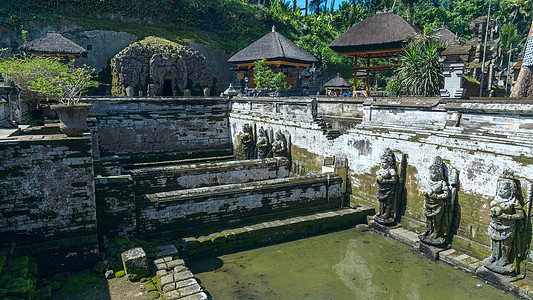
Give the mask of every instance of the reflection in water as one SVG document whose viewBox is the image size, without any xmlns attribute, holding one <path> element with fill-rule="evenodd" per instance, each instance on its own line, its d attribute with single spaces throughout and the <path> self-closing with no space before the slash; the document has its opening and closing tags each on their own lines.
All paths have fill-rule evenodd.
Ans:
<svg viewBox="0 0 533 300">
<path fill-rule="evenodd" d="M 396 241 L 368 232 L 360 232 L 355 229 L 347 230 L 222 256 L 214 259 L 202 259 L 190 262 L 189 267 L 214 299 L 398 299 L 514 299 L 512 295 L 500 291 L 444 263 L 433 261 L 415 252 L 409 247 Z"/>
<path fill-rule="evenodd" d="M 382 291 L 381 288 L 372 284 L 372 274 L 368 268 L 366 263 L 363 259 L 357 252 L 357 243 L 356 239 L 351 239 L 348 243 L 346 250 L 339 263 L 333 266 L 333 268 L 341 281 L 345 284 L 344 285 L 356 294 L 367 299 L 374 299 L 377 291 Z"/>
</svg>

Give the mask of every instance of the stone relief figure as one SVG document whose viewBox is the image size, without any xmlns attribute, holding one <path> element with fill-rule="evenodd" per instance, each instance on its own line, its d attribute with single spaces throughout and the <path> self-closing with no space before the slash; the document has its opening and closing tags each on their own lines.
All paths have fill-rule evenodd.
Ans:
<svg viewBox="0 0 533 300">
<path fill-rule="evenodd" d="M 398 202 L 399 178 L 397 169 L 395 156 L 391 149 L 386 148 L 380 159 L 380 169 L 377 171 L 376 176 L 378 187 L 377 197 L 379 201 L 379 212 L 374 216 L 374 220 L 379 223 L 385 225 L 391 224 L 395 222 Z"/>
<path fill-rule="evenodd" d="M 255 155 L 255 144 L 254 140 L 253 127 L 247 123 L 243 125 L 242 130 L 243 131 L 241 136 L 240 137 L 240 142 L 243 150 L 244 158 L 245 159 L 250 160 L 248 159 L 253 159 Z"/>
<path fill-rule="evenodd" d="M 426 230 L 423 234 L 419 235 L 420 240 L 425 243 L 430 245 L 439 247 L 448 245 L 453 235 L 455 213 L 457 210 L 457 182 L 450 184 L 448 177 L 448 169 L 440 156 L 436 156 L 433 163 L 429 168 L 430 172 L 429 188 L 424 193 L 425 198 L 423 212 L 426 218 Z"/>
<path fill-rule="evenodd" d="M 484 267 L 498 274 L 514 276 L 519 272 L 519 264 L 525 258 L 527 251 L 527 246 L 525 242 L 524 228 L 526 224 L 525 219 L 525 211 L 523 207 L 523 201 L 521 192 L 520 183 L 514 176 L 513 171 L 505 171 L 502 176 L 498 179 L 496 197 L 490 202 L 490 212 L 491 220 L 488 229 L 488 234 L 492 241 L 492 255 L 483 261 Z"/>
<path fill-rule="evenodd" d="M 274 157 L 288 157 L 288 145 L 287 140 L 284 134 L 279 130 L 278 130 L 275 135 L 275 140 L 273 144 L 272 145 L 272 151 L 274 155 Z"/>
<path fill-rule="evenodd" d="M 272 151 L 272 147 L 271 147 L 269 138 L 266 132 L 263 127 L 260 127 L 259 131 L 259 135 L 257 141 L 257 146 L 258 158 L 264 159 L 265 158 L 271 157 Z"/>
</svg>

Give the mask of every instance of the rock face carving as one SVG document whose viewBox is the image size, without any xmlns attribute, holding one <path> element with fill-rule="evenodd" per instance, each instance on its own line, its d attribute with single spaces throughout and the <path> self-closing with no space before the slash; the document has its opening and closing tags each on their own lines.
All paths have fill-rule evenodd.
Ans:
<svg viewBox="0 0 533 300">
<path fill-rule="evenodd" d="M 423 212 L 426 218 L 426 230 L 423 234 L 419 235 L 420 240 L 425 243 L 434 246 L 440 247 L 448 245 L 453 235 L 454 224 L 456 219 L 456 212 L 458 207 L 457 202 L 457 173 L 453 172 L 453 184 L 449 183 L 448 169 L 440 156 L 436 156 L 430 168 L 430 178 L 428 190 L 424 192 L 425 198 Z"/>
<path fill-rule="evenodd" d="M 521 192 L 520 183 L 514 176 L 513 172 L 509 171 L 505 171 L 502 176 L 498 179 L 496 197 L 491 201 L 490 208 L 491 221 L 488 230 L 488 234 L 492 241 L 492 255 L 483 261 L 484 267 L 496 273 L 504 275 L 516 275 L 519 271 L 519 264 L 525 258 L 527 250 L 527 243 L 524 243 L 525 212 L 523 206 L 523 201 Z"/>
<path fill-rule="evenodd" d="M 253 159 L 255 155 L 255 144 L 254 140 L 253 127 L 247 123 L 245 125 L 244 123 L 243 128 L 242 127 L 243 132 L 240 138 L 240 142 L 242 146 L 244 157 L 246 160 Z"/>
<path fill-rule="evenodd" d="M 126 87 L 132 86 L 136 92 L 147 90 L 148 84 L 154 84 L 155 94 L 167 96 L 182 94 L 186 88 L 191 88 L 200 96 L 205 88 L 211 88 L 213 82 L 210 68 L 204 56 L 198 52 L 164 39 L 149 37 L 142 41 L 133 43 L 121 51 L 111 60 L 112 78 L 112 92 L 113 96 L 126 95 Z"/>
<path fill-rule="evenodd" d="M 387 225 L 394 223 L 396 219 L 396 213 L 398 209 L 398 204 L 399 178 L 397 169 L 395 156 L 391 149 L 386 148 L 380 159 L 380 169 L 377 171 L 376 176 L 378 187 L 377 197 L 379 201 L 379 212 L 374 216 L 374 220 L 380 224 Z"/>
<path fill-rule="evenodd" d="M 284 157 L 288 158 L 289 157 L 288 152 L 288 145 L 286 137 L 280 130 L 278 130 L 275 135 L 275 140 L 273 144 L 272 145 L 272 151 L 274 155 L 274 157 Z"/>
<path fill-rule="evenodd" d="M 272 156 L 272 147 L 270 143 L 269 138 L 266 132 L 262 126 L 259 130 L 259 135 L 257 141 L 257 148 L 258 158 L 264 159 Z"/>
</svg>

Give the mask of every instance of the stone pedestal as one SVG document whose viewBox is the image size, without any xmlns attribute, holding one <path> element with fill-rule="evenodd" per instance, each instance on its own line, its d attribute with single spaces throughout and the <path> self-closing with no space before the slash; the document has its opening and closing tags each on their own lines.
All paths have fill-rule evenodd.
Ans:
<svg viewBox="0 0 533 300">
<path fill-rule="evenodd" d="M 121 254 L 125 271 L 128 276 L 129 280 L 137 280 L 148 275 L 149 273 L 149 269 L 145 253 L 143 249 L 139 247 L 125 251 Z"/>
<path fill-rule="evenodd" d="M 384 236 L 389 236 L 389 231 L 392 229 L 398 228 L 402 226 L 400 224 L 396 224 L 391 226 L 384 225 L 379 223 L 375 221 L 370 221 L 368 224 L 368 228 L 373 231 Z"/>
<path fill-rule="evenodd" d="M 438 260 L 439 258 L 439 253 L 451 247 L 448 245 L 444 247 L 436 247 L 425 243 L 421 241 L 418 241 L 414 246 L 414 250 L 423 254 L 433 259 L 434 260 Z"/>
<path fill-rule="evenodd" d="M 524 275 L 520 274 L 516 276 L 512 276 L 499 274 L 492 271 L 483 266 L 476 270 L 475 275 L 483 279 L 492 283 L 498 287 L 504 289 L 512 291 L 518 288 L 511 283 L 524 278 Z"/>
</svg>

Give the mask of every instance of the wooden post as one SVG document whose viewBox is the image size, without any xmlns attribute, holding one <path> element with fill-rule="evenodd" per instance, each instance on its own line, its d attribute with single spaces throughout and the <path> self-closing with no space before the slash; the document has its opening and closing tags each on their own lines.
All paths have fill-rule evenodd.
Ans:
<svg viewBox="0 0 533 300">
<path fill-rule="evenodd" d="M 366 96 L 369 97 L 369 72 L 370 72 L 368 68 L 367 68 L 366 77 Z M 369 67 L 370 67 L 370 55 L 368 55 L 367 58 L 367 67 Z"/>
<path fill-rule="evenodd" d="M 357 64 L 358 60 L 356 55 L 354 58 L 354 80 L 353 93 L 353 97 L 356 97 L 357 79 L 358 68 Z"/>
</svg>

